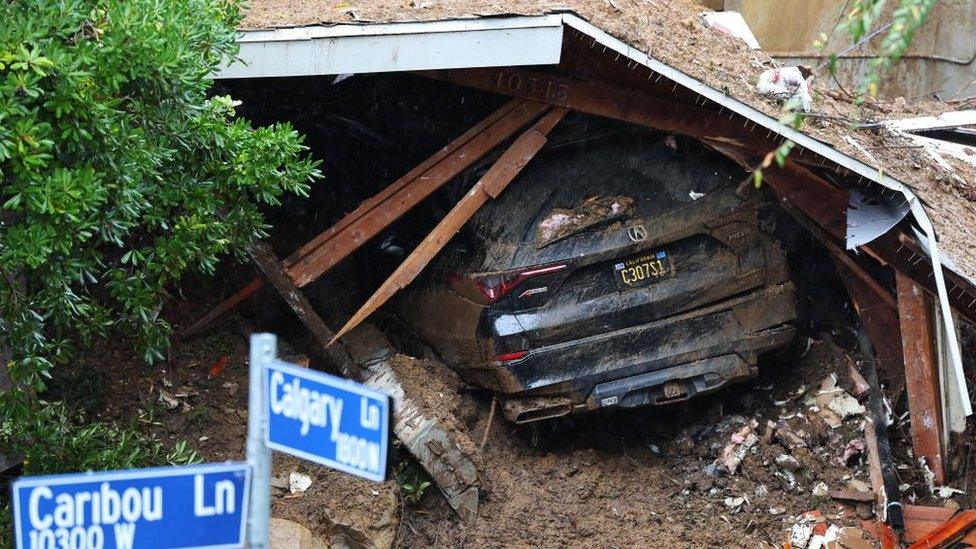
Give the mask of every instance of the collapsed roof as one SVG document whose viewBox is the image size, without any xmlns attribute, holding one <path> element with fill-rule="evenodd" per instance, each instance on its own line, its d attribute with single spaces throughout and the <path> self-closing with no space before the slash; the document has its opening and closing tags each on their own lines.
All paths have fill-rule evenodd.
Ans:
<svg viewBox="0 0 976 549">
<path fill-rule="evenodd" d="M 769 143 L 769 151 L 785 138 L 796 142 L 791 158 L 854 194 L 862 191 L 889 205 L 889 215 L 864 235 L 852 239 L 856 223 L 843 212 L 834 212 L 841 220 L 840 236 L 851 249 L 884 234 L 910 210 L 919 230 L 907 263 L 914 267 L 926 253 L 935 267 L 915 277 L 928 279 L 930 289 L 940 297 L 950 362 L 961 379 L 961 363 L 948 304 L 971 319 L 976 315 L 976 248 L 970 244 L 976 236 L 976 168 L 965 160 L 924 145 L 896 127 L 878 122 L 921 113 L 918 106 L 896 108 L 874 103 L 859 111 L 844 92 L 819 92 L 800 132 L 780 123 L 781 105 L 756 93 L 757 75 L 778 63 L 739 40 L 707 29 L 696 15 L 704 8 L 686 0 L 624 0 L 551 2 L 520 0 L 502 3 L 483 0 L 438 0 L 433 2 L 393 0 L 351 1 L 335 4 L 318 1 L 254 0 L 242 26 L 242 56 L 249 65 L 232 65 L 219 76 L 226 78 L 423 70 L 559 63 L 563 29 L 571 35 L 566 42 L 588 43 L 636 74 L 626 77 L 600 72 L 597 79 L 616 79 L 615 84 L 648 91 L 647 99 L 678 93 L 687 113 L 717 121 L 703 134 L 690 133 L 748 167 L 756 165 L 756 156 L 744 152 L 743 143 Z M 407 33 L 428 35 L 485 32 L 463 51 L 446 45 L 391 49 L 382 53 L 366 48 L 335 53 L 345 38 L 364 38 Z M 429 74 L 429 76 L 486 89 L 478 74 Z M 514 35 L 525 28 L 547 35 L 529 46 Z M 882 259 L 891 263 L 906 246 L 903 239 Z M 791 182 L 798 194 L 806 193 L 809 180 Z M 507 63 L 494 50 L 511 50 Z M 305 47 L 319 39 L 320 49 L 287 49 Z M 668 131 L 678 131 L 682 121 L 676 119 Z M 943 280 L 942 262 L 949 268 L 947 282 Z M 556 42 L 548 31 L 559 32 Z M 968 398 L 961 405 L 969 412 Z M 414 23 L 398 26 L 384 23 Z"/>
<path fill-rule="evenodd" d="M 752 49 L 740 40 L 705 29 L 696 14 L 705 9 L 688 0 L 606 1 L 569 0 L 564 2 L 520 0 L 501 2 L 489 0 L 439 0 L 435 2 L 392 0 L 356 0 L 330 4 L 319 0 L 252 0 L 241 30 L 277 29 L 307 26 L 434 21 L 525 15 L 574 13 L 617 39 L 719 92 L 775 119 L 782 113 L 780 105 L 756 93 L 755 84 L 759 72 L 776 64 L 766 53 Z M 878 180 L 888 176 L 905 185 L 920 198 L 936 230 L 941 250 L 949 257 L 958 273 L 976 281 L 976 221 L 976 172 L 970 164 L 953 157 L 943 157 L 944 162 L 934 161 L 924 150 L 896 132 L 870 124 L 869 129 L 855 130 L 850 127 L 858 121 L 867 122 L 888 118 L 903 118 L 917 113 L 917 108 L 932 110 L 933 104 L 908 106 L 904 112 L 893 112 L 890 105 L 873 105 L 860 112 L 843 93 L 831 92 L 817 96 L 812 113 L 802 129 L 803 133 L 868 166 Z"/>
</svg>

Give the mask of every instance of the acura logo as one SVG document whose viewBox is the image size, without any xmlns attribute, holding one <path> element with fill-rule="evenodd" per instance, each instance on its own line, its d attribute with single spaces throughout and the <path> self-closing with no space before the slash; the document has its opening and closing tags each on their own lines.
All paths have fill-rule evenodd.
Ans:
<svg viewBox="0 0 976 549">
<path fill-rule="evenodd" d="M 648 236 L 646 228 L 642 225 L 638 225 L 627 228 L 627 234 L 629 238 L 632 242 L 639 242 L 645 240 Z"/>
</svg>

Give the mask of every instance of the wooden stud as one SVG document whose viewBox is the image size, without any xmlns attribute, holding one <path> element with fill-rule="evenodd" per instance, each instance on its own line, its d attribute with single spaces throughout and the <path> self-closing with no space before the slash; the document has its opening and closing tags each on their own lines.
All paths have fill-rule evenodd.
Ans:
<svg viewBox="0 0 976 549">
<path fill-rule="evenodd" d="M 896 272 L 899 317 L 913 445 L 916 457 L 924 457 L 928 466 L 933 473 L 936 484 L 941 485 L 945 483 L 944 456 L 942 436 L 941 404 L 938 365 L 935 347 L 935 323 L 933 298 L 922 287 L 900 272 Z"/>
<path fill-rule="evenodd" d="M 248 245 L 248 252 L 255 263 L 321 346 L 323 350 L 336 365 L 345 377 L 353 379 L 361 379 L 359 369 L 344 348 L 328 345 L 333 338 L 333 332 L 324 321 L 314 310 L 304 293 L 294 286 L 291 280 L 284 271 L 279 261 L 268 243 L 261 241 Z"/>
</svg>

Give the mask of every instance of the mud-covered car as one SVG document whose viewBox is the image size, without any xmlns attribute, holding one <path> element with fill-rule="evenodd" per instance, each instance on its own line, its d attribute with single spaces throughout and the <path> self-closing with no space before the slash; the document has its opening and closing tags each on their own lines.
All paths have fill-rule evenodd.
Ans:
<svg viewBox="0 0 976 549">
<path fill-rule="evenodd" d="M 562 135 L 555 131 L 549 146 L 540 153 L 500 197 L 483 208 L 399 300 L 398 313 L 411 328 L 466 380 L 498 392 L 510 421 L 525 422 L 609 406 L 632 407 L 681 401 L 756 375 L 758 354 L 787 345 L 794 335 L 795 301 L 784 251 L 776 239 L 759 228 L 765 205 L 741 169 L 697 142 L 641 131 L 579 136 L 579 127 Z"/>
</svg>

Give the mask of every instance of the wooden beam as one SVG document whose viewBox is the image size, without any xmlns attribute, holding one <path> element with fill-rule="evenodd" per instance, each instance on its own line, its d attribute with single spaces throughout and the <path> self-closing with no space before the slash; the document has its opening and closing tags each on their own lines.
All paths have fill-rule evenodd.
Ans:
<svg viewBox="0 0 976 549">
<path fill-rule="evenodd" d="M 865 247 L 866 251 L 880 261 L 890 265 L 920 285 L 933 295 L 937 294 L 931 262 L 928 256 L 914 239 L 900 229 L 897 228 L 881 236 Z M 976 289 L 971 282 L 948 268 L 943 269 L 948 299 L 952 309 L 970 321 L 976 323 Z"/>
<path fill-rule="evenodd" d="M 333 331 L 328 327 L 323 319 L 315 312 L 304 293 L 294 286 L 291 280 L 284 271 L 279 260 L 275 255 L 269 244 L 259 241 L 249 245 L 248 252 L 255 263 L 320 345 L 325 353 L 339 368 L 345 377 L 353 379 L 361 379 L 359 368 L 342 346 L 329 346 L 334 336 Z"/>
<path fill-rule="evenodd" d="M 486 154 L 549 108 L 543 103 L 525 101 L 519 103 L 516 107 L 455 150 L 423 171 L 415 170 L 418 174 L 405 182 L 406 177 L 391 185 L 395 190 L 385 191 L 382 200 L 373 200 L 367 206 L 358 209 L 337 224 L 338 229 L 326 231 L 316 239 L 314 249 L 309 246 L 303 247 L 306 253 L 286 269 L 299 288 L 313 281 L 387 227 L 454 177 L 472 165 Z"/>
<path fill-rule="evenodd" d="M 393 198 L 403 195 L 410 197 L 412 189 L 422 180 L 428 183 L 427 191 L 436 183 L 438 187 L 448 181 L 451 175 L 458 173 L 478 160 L 498 144 L 507 139 L 544 110 L 547 106 L 518 99 L 513 99 L 474 126 L 376 195 L 363 202 L 352 212 L 291 254 L 282 264 L 294 283 L 301 287 L 321 275 L 329 268 L 351 252 L 348 248 L 342 257 L 333 256 L 323 270 L 305 269 L 300 282 L 289 270 L 313 254 L 335 253 L 335 250 L 320 252 L 319 248 L 340 236 L 347 236 L 351 233 L 358 234 L 357 224 L 361 224 L 374 210 Z M 250 281 L 247 285 L 225 300 L 180 334 L 182 338 L 192 337 L 212 322 L 258 291 L 265 282 L 260 276 Z M 423 199 L 419 198 L 411 204 L 401 204 L 400 216 L 407 209 Z M 440 174 L 437 180 L 430 180 L 436 174 Z"/>
<path fill-rule="evenodd" d="M 961 512 L 937 527 L 911 545 L 908 549 L 943 549 L 953 546 L 966 537 L 966 534 L 976 526 L 976 511 L 970 510 L 966 510 Z"/>
<path fill-rule="evenodd" d="M 546 136 L 568 111 L 558 107 L 547 114 L 513 143 L 481 178 L 361 307 L 339 331 L 336 339 L 354 328 L 376 310 L 399 290 L 407 286 L 475 213 L 491 198 L 497 198 L 500 194 L 547 142 Z"/>
<path fill-rule="evenodd" d="M 884 372 L 886 378 L 889 382 L 889 387 L 896 395 L 903 386 L 903 359 L 898 315 L 893 296 L 878 285 L 875 280 L 852 261 L 844 261 L 835 253 L 834 258 L 836 268 L 848 292 L 875 350 L 880 371 Z M 842 255 L 849 260 L 847 253 Z"/>
<path fill-rule="evenodd" d="M 590 82 L 514 67 L 426 71 L 418 73 L 429 78 L 515 97 L 542 102 L 580 112 L 614 119 L 660 130 L 702 138 L 733 139 L 756 148 L 768 148 L 760 134 L 754 131 L 755 125 L 743 125 L 740 121 L 703 107 L 695 107 L 630 89 L 603 83 Z"/>
<path fill-rule="evenodd" d="M 901 272 L 897 272 L 896 276 L 900 325 L 911 427 L 915 456 L 925 458 L 937 484 L 945 484 L 944 455 L 942 440 L 942 421 L 938 361 L 935 348 L 935 324 L 933 299 L 924 289 Z"/>
</svg>

